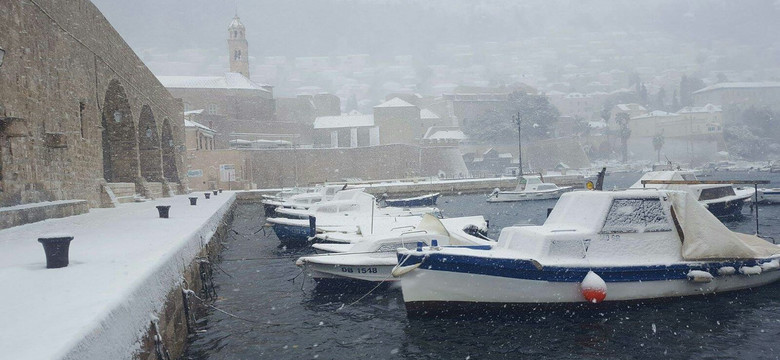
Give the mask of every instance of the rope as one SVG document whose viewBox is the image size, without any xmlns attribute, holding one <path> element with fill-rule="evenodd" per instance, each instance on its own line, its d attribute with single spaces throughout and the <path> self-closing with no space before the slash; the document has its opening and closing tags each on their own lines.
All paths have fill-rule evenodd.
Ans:
<svg viewBox="0 0 780 360">
<path fill-rule="evenodd" d="M 241 320 L 253 323 L 262 323 L 252 319 L 248 319 L 231 313 L 221 309 L 211 304 L 208 304 L 207 301 L 197 296 L 194 291 L 187 289 L 183 289 L 183 291 L 201 301 L 202 304 L 213 309 L 231 317 Z"/>
</svg>

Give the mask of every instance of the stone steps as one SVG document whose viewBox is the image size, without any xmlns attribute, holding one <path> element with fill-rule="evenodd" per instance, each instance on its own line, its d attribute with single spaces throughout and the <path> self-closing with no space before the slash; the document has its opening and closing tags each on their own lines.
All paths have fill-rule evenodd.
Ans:
<svg viewBox="0 0 780 360">
<path fill-rule="evenodd" d="M 108 187 L 112 190 L 114 195 L 119 203 L 126 203 L 135 202 L 136 192 L 134 183 L 107 183 Z"/>
</svg>

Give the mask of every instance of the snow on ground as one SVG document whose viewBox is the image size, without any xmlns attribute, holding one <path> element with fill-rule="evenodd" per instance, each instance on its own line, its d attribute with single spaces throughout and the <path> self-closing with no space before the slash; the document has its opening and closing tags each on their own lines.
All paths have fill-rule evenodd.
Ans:
<svg viewBox="0 0 780 360">
<path fill-rule="evenodd" d="M 123 204 L 113 209 L 91 209 L 89 213 L 65 218 L 55 219 L 0 230 L 0 282 L 5 290 L 0 298 L 0 308 L 3 324 L 0 328 L 0 347 L 4 359 L 129 359 L 150 323 L 151 316 L 159 312 L 168 292 L 181 283 L 180 271 L 200 253 L 202 243 L 208 242 L 235 198 L 235 192 L 225 192 L 206 201 L 200 193 L 197 206 L 190 206 L 187 194 L 141 203 Z M 70 266 L 58 269 L 47 269 L 43 249 L 37 238 L 45 234 L 65 232 L 75 237 L 70 246 Z M 169 220 L 159 218 L 155 205 L 171 205 Z"/>
</svg>

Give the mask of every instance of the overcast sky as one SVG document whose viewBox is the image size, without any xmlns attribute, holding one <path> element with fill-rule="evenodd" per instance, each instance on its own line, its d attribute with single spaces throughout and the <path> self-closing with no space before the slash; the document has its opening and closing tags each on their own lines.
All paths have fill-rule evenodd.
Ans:
<svg viewBox="0 0 780 360">
<path fill-rule="evenodd" d="M 299 0 L 285 1 L 263 0 L 237 2 L 233 0 L 92 0 L 130 45 L 155 72 L 178 70 L 174 63 L 183 61 L 201 63 L 199 67 L 185 68 L 181 71 L 220 73 L 227 65 L 216 57 L 226 54 L 227 27 L 237 9 L 242 21 L 246 25 L 251 55 L 256 59 L 274 55 L 305 56 L 368 53 L 376 57 L 409 54 L 423 58 L 434 43 L 476 43 L 490 41 L 508 41 L 525 37 L 596 32 L 624 31 L 629 33 L 641 31 L 659 31 L 682 40 L 694 41 L 706 47 L 711 40 L 727 40 L 739 45 L 766 47 L 777 43 L 776 34 L 780 32 L 780 0 L 733 1 L 729 0 L 665 0 L 643 1 L 581 0 L 574 1 L 456 0 Z M 164 66 L 168 61 L 174 66 Z"/>
</svg>

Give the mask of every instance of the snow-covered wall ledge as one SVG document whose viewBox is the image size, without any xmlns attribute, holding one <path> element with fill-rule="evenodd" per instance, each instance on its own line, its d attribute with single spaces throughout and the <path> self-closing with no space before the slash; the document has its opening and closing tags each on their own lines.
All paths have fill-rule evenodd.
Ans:
<svg viewBox="0 0 780 360">
<path fill-rule="evenodd" d="M 212 238 L 235 202 L 235 193 L 226 192 L 207 200 L 199 193 L 198 206 L 190 206 L 186 195 L 151 202 L 126 204 L 114 209 L 93 209 L 87 214 L 20 226 L 0 231 L 0 280 L 8 290 L 0 299 L 0 307 L 6 315 L 0 331 L 0 347 L 6 357 L 16 359 L 129 359 L 140 351 L 141 341 L 148 331 L 151 319 L 162 311 L 167 295 L 181 288 L 184 272 Z M 58 269 L 46 269 L 44 252 L 37 238 L 53 232 L 74 235 L 70 250 L 70 266 Z M 158 218 L 156 205 L 171 205 L 169 220 Z"/>
</svg>

